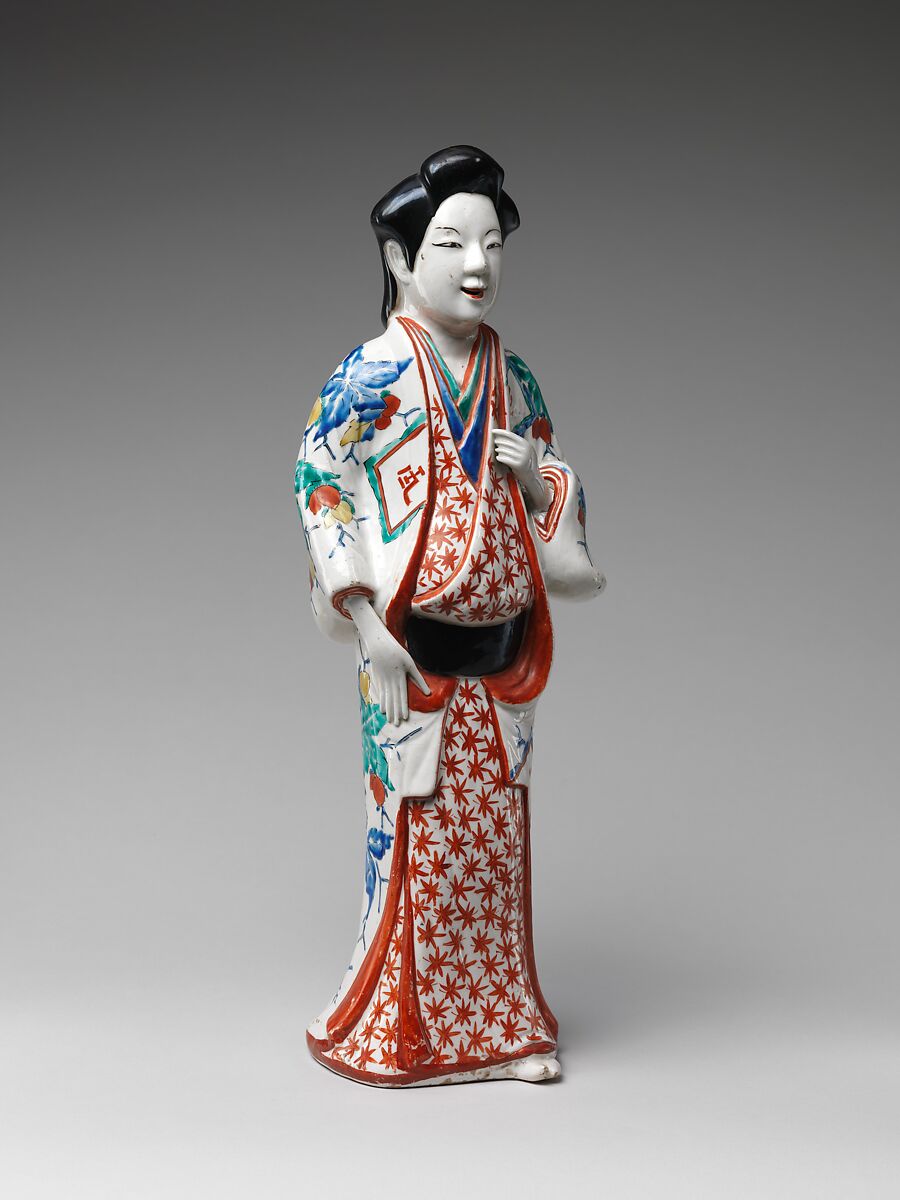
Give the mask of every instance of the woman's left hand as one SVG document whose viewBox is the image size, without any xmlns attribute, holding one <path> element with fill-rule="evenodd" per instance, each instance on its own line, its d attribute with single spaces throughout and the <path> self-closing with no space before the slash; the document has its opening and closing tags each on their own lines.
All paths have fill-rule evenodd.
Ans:
<svg viewBox="0 0 900 1200">
<path fill-rule="evenodd" d="M 529 501 L 530 507 L 537 511 L 544 511 L 548 506 L 550 497 L 543 479 L 538 469 L 537 455 L 533 444 L 528 440 L 508 430 L 496 428 L 493 432 L 493 446 L 495 458 L 514 473 Z"/>
</svg>

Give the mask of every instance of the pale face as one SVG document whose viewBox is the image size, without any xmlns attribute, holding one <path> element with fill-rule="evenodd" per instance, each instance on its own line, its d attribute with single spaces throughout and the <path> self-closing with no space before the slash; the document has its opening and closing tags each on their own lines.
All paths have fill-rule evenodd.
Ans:
<svg viewBox="0 0 900 1200">
<path fill-rule="evenodd" d="M 454 333 L 465 333 L 475 329 L 484 319 L 495 301 L 501 276 L 502 240 L 498 216 L 491 200 L 481 194 L 459 193 L 447 198 L 440 206 L 428 227 L 408 278 L 401 281 L 405 305 Z"/>
</svg>

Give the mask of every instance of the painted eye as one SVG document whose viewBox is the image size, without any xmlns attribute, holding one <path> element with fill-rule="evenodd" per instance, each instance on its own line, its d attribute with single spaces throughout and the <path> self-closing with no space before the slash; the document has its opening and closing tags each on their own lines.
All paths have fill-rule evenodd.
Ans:
<svg viewBox="0 0 900 1200">
<path fill-rule="evenodd" d="M 433 243 L 434 246 L 440 248 L 461 248 L 461 243 L 454 241 L 446 241 L 439 243 Z"/>
<path fill-rule="evenodd" d="M 498 242 L 492 242 L 487 245 L 486 249 L 502 249 L 502 243 Z"/>
</svg>

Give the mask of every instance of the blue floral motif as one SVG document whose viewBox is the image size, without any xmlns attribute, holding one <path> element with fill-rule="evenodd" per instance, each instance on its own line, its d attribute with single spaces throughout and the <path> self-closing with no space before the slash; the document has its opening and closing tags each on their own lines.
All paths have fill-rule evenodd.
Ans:
<svg viewBox="0 0 900 1200">
<path fill-rule="evenodd" d="M 383 885 L 389 881 L 379 870 L 378 863 L 382 861 L 393 844 L 394 836 L 376 827 L 370 827 L 367 834 L 365 866 L 365 889 L 367 897 L 367 908 L 363 918 L 361 934 L 358 940 L 366 947 L 365 933 L 375 896 L 376 887 L 378 891 L 378 912 L 381 908 Z"/>
<path fill-rule="evenodd" d="M 368 829 L 367 842 L 367 849 L 369 854 L 379 861 L 383 858 L 386 851 L 390 849 L 393 841 L 393 835 L 385 832 L 378 828 L 372 827 Z"/>
<path fill-rule="evenodd" d="M 358 346 L 339 366 L 320 393 L 321 409 L 313 423 L 316 427 L 315 440 L 320 443 L 325 441 L 331 431 L 345 424 L 353 410 L 360 425 L 366 425 L 357 440 L 370 440 L 374 435 L 374 423 L 386 409 L 386 399 L 380 392 L 395 382 L 411 362 L 411 358 L 399 361 L 383 360 L 363 361 L 363 346 Z"/>
</svg>

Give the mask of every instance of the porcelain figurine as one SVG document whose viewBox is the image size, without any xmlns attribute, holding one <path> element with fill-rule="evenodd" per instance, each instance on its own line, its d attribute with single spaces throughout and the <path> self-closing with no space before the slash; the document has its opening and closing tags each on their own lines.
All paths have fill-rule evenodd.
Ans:
<svg viewBox="0 0 900 1200">
<path fill-rule="evenodd" d="M 584 493 L 559 444 L 551 416 L 535 377 L 522 358 L 508 350 L 485 320 L 497 297 L 505 240 L 520 225 L 517 209 L 503 188 L 504 172 L 489 155 L 469 145 L 438 151 L 384 196 L 371 213 L 384 270 L 383 334 L 355 349 L 336 369 L 313 406 L 296 470 L 296 493 L 310 559 L 312 609 L 324 633 L 356 645 L 366 804 L 365 880 L 360 928 L 349 966 L 335 996 L 308 1030 L 308 1046 L 320 1064 L 355 1081 L 393 1087 L 498 1079 L 546 1080 L 558 1077 L 557 1024 L 539 986 L 532 940 L 529 821 L 533 721 L 551 664 L 552 638 L 548 591 L 575 598 L 594 596 L 605 586 L 586 547 Z"/>
</svg>

